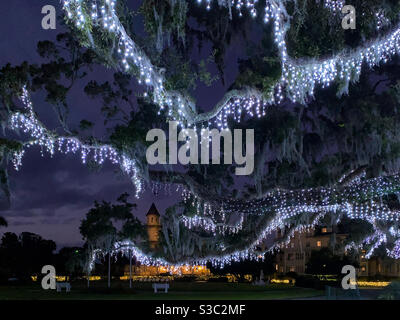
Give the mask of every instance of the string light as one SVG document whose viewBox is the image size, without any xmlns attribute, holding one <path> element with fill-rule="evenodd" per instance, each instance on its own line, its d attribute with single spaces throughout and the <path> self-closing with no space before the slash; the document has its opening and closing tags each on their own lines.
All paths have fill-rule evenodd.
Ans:
<svg viewBox="0 0 400 320">
<path fill-rule="evenodd" d="M 63 0 L 65 10 L 68 18 L 80 28 L 87 24 L 92 24 L 114 34 L 118 41 L 119 60 L 125 72 L 131 72 L 134 65 L 138 70 L 138 82 L 152 89 L 154 103 L 160 106 L 160 110 L 168 109 L 168 116 L 173 120 L 177 120 L 182 127 L 185 123 L 190 126 L 198 122 L 208 121 L 217 116 L 215 120 L 218 127 L 227 127 L 227 117 L 232 114 L 236 120 L 240 119 L 240 114 L 244 112 L 251 117 L 255 116 L 260 117 L 265 115 L 267 106 L 281 102 L 285 97 L 294 102 L 306 103 L 307 98 L 313 96 L 317 86 L 327 87 L 336 81 L 342 84 L 341 94 L 347 93 L 350 82 L 357 81 L 361 71 L 361 67 L 364 62 L 371 68 L 381 63 L 385 63 L 393 56 L 399 52 L 399 38 L 400 26 L 395 27 L 387 36 L 378 39 L 350 53 L 346 51 L 339 53 L 331 58 L 321 60 L 309 59 L 295 60 L 288 56 L 285 36 L 290 26 L 289 22 L 291 18 L 288 14 L 285 6 L 290 0 L 265 0 L 264 23 L 274 22 L 274 38 L 280 53 L 282 68 L 282 76 L 268 95 L 262 95 L 255 90 L 236 95 L 227 93 L 227 97 L 224 102 L 217 105 L 212 112 L 200 115 L 196 113 L 196 108 L 191 98 L 171 90 L 166 90 L 164 86 L 165 80 L 160 71 L 154 67 L 146 55 L 127 34 L 115 12 L 115 6 L 116 0 L 88 0 L 92 5 L 91 13 L 85 13 L 82 7 L 82 0 Z M 218 5 L 228 7 L 230 12 L 232 7 L 240 12 L 245 7 L 254 18 L 257 14 L 256 5 L 258 0 L 238 0 L 232 1 L 218 0 Z M 324 0 L 324 6 L 334 13 L 340 12 L 344 4 L 344 0 Z M 382 10 L 376 14 L 378 30 L 389 23 Z M 197 0 L 198 4 L 206 3 L 206 8 L 210 9 L 211 0 Z"/>
<path fill-rule="evenodd" d="M 32 102 L 25 86 L 22 90 L 21 100 L 24 106 L 23 112 L 15 112 L 10 117 L 10 128 L 17 131 L 21 131 L 30 136 L 31 140 L 24 144 L 25 149 L 34 146 L 39 146 L 53 156 L 56 150 L 64 154 L 71 153 L 77 154 L 80 150 L 81 156 L 81 160 L 83 164 L 87 163 L 88 156 L 91 156 L 93 161 L 99 165 L 103 164 L 105 160 L 111 161 L 111 163 L 120 165 L 123 172 L 129 175 L 136 188 L 136 197 L 138 197 L 142 190 L 142 183 L 137 166 L 136 161 L 125 154 L 117 152 L 115 148 L 109 145 L 90 145 L 83 143 L 76 137 L 70 137 L 60 136 L 46 129 L 37 118 L 34 112 Z M 22 164 L 22 158 L 25 152 L 24 148 L 23 150 L 15 152 L 12 162 L 17 171 Z"/>
<path fill-rule="evenodd" d="M 363 240 L 362 245 L 370 246 L 367 256 L 371 256 L 375 249 L 393 237 L 395 245 L 387 250 L 390 255 L 399 257 L 400 244 L 395 226 L 399 221 L 399 212 L 391 209 L 385 204 L 375 199 L 400 191 L 400 180 L 399 175 L 365 179 L 365 175 L 361 175 L 342 186 L 287 191 L 277 189 L 256 200 L 242 201 L 221 198 L 218 205 L 209 202 L 182 187 L 182 193 L 185 201 L 191 201 L 198 213 L 192 217 L 180 216 L 180 222 L 189 229 L 200 228 L 214 235 L 237 234 L 245 228 L 250 217 L 269 217 L 268 222 L 246 248 L 232 251 L 224 242 L 219 243 L 220 254 L 171 263 L 144 253 L 132 241 L 119 241 L 114 244 L 113 253 L 134 250 L 134 254 L 143 264 L 162 265 L 203 265 L 208 261 L 219 266 L 243 259 L 258 259 L 260 254 L 257 248 L 277 229 L 290 229 L 285 238 L 273 244 L 266 251 L 279 249 L 288 244 L 295 233 L 312 229 L 328 214 L 337 215 L 341 214 L 351 219 L 363 219 L 374 225 L 374 233 Z M 231 95 L 214 113 L 219 127 L 227 127 L 227 119 L 231 114 L 238 122 L 243 111 L 251 117 L 265 115 L 267 106 L 272 103 L 278 103 L 287 97 L 293 101 L 304 102 L 308 96 L 312 96 L 317 85 L 328 86 L 335 81 L 345 82 L 345 87 L 358 78 L 361 71 L 361 66 L 364 62 L 371 68 L 386 61 L 399 52 L 399 41 L 400 27 L 395 28 L 392 32 L 352 52 L 339 53 L 335 57 L 318 61 L 310 59 L 296 61 L 288 56 L 285 40 L 290 20 L 284 4 L 288 1 L 266 0 L 264 22 L 273 22 L 274 38 L 280 53 L 282 68 L 282 77 L 267 100 L 251 91 L 244 95 Z M 135 67 L 138 71 L 138 82 L 152 89 L 153 100 L 161 109 L 168 108 L 168 115 L 181 123 L 195 123 L 203 119 L 196 114 L 193 102 L 182 94 L 165 89 L 162 73 L 153 66 L 149 59 L 127 34 L 115 12 L 115 0 L 85 1 L 92 6 L 82 6 L 83 0 L 63 0 L 63 6 L 69 19 L 82 31 L 92 24 L 114 34 L 117 39 L 120 62 L 126 72 L 131 72 Z M 24 112 L 12 113 L 10 120 L 12 130 L 21 130 L 33 139 L 24 146 L 28 148 L 37 145 L 52 155 L 57 151 L 64 153 L 80 153 L 82 162 L 86 164 L 88 157 L 100 165 L 106 160 L 119 165 L 123 171 L 131 177 L 136 187 L 137 197 L 142 189 L 142 174 L 135 159 L 130 155 L 119 152 L 110 145 L 93 145 L 85 144 L 75 137 L 60 136 L 46 129 L 36 117 L 28 92 L 24 87 L 21 99 L 25 107 Z M 237 1 L 218 1 L 220 5 L 234 4 L 239 11 L 245 7 L 256 17 L 256 1 Z M 16 170 L 21 166 L 24 150 L 14 153 L 13 163 Z M 341 1 L 326 1 L 326 5 L 334 11 Z M 228 221 L 234 213 L 240 216 L 234 225 Z M 92 255 L 91 267 L 96 255 L 105 252 L 96 248 Z M 387 233 L 379 223 L 393 224 Z M 307 221 L 298 222 L 296 219 L 305 217 Z M 211 0 L 205 0 L 209 9 Z"/>
</svg>

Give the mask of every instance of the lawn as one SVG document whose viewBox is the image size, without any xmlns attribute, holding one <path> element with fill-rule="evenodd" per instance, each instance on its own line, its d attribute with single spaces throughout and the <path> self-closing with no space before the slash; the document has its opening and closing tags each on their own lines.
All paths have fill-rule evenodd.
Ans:
<svg viewBox="0 0 400 320">
<path fill-rule="evenodd" d="M 66 299 L 71 300 L 155 300 L 159 299 L 178 300 L 216 300 L 220 299 L 237 300 L 244 300 L 248 299 L 257 300 L 282 299 L 289 299 L 313 297 L 324 295 L 323 291 L 311 289 L 292 287 L 284 285 L 273 285 L 261 287 L 257 287 L 250 284 L 228 283 L 196 283 L 172 282 L 168 294 L 162 293 L 154 294 L 151 283 L 133 283 L 133 288 L 131 289 L 126 281 L 116 281 L 112 283 L 112 288 L 107 290 L 106 283 L 102 282 L 92 282 L 89 290 L 84 282 L 72 282 L 72 289 L 70 293 L 58 293 L 53 290 L 43 290 L 38 282 L 31 285 L 16 286 L 0 286 L 0 300 L 62 300 Z"/>
</svg>

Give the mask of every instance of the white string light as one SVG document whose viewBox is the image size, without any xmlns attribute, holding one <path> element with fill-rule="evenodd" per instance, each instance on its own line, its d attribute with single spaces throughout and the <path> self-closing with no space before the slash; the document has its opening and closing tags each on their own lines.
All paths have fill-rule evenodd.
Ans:
<svg viewBox="0 0 400 320">
<path fill-rule="evenodd" d="M 109 145 L 90 145 L 83 143 L 76 137 L 72 137 L 60 136 L 46 129 L 37 118 L 34 112 L 32 102 L 26 89 L 24 86 L 21 98 L 24 105 L 24 112 L 15 112 L 10 117 L 10 128 L 17 131 L 21 130 L 30 136 L 31 140 L 23 146 L 27 148 L 35 146 L 40 146 L 53 156 L 56 150 L 64 154 L 71 153 L 77 154 L 80 150 L 82 163 L 87 163 L 88 156 L 91 155 L 93 161 L 99 165 L 103 164 L 105 160 L 111 161 L 111 163 L 120 165 L 123 172 L 129 175 L 136 188 L 136 197 L 138 197 L 142 190 L 142 184 L 137 166 L 136 161 L 125 154 L 117 152 L 115 148 Z M 13 159 L 13 163 L 16 170 L 22 165 L 22 160 L 25 150 L 23 149 L 20 151 L 15 151 Z"/>
<path fill-rule="evenodd" d="M 363 176 L 342 187 L 319 188 L 289 191 L 279 189 L 265 195 L 261 198 L 249 201 L 224 200 L 216 207 L 189 192 L 190 196 L 197 208 L 197 214 L 193 217 L 180 217 L 182 223 L 189 229 L 202 228 L 214 235 L 237 234 L 246 227 L 247 218 L 251 216 L 271 216 L 271 219 L 246 249 L 237 250 L 232 253 L 224 253 L 229 250 L 224 242 L 220 244 L 220 254 L 199 259 L 194 257 L 190 260 L 177 263 L 191 265 L 203 265 L 209 260 L 219 267 L 231 262 L 249 258 L 258 259 L 259 253 L 255 248 L 277 229 L 292 228 L 285 240 L 272 246 L 267 250 L 274 250 L 288 244 L 295 232 L 300 232 L 315 227 L 325 215 L 339 212 L 351 219 L 362 219 L 374 224 L 374 234 L 364 239 L 363 244 L 371 246 L 368 256 L 380 245 L 388 242 L 387 234 L 377 227 L 377 223 L 382 222 L 396 224 L 399 220 L 399 212 L 391 210 L 386 204 L 377 202 L 375 199 L 400 190 L 400 177 L 396 175 L 366 180 Z M 218 107 L 217 122 L 220 127 L 226 127 L 228 115 L 240 120 L 240 114 L 244 111 L 251 116 L 264 116 L 267 104 L 280 102 L 285 96 L 295 101 L 305 102 L 307 96 L 312 96 L 317 85 L 328 86 L 335 81 L 342 81 L 348 86 L 349 82 L 357 79 L 361 71 L 361 64 L 366 63 L 371 68 L 399 53 L 400 27 L 396 28 L 386 36 L 376 40 L 353 52 L 338 53 L 335 57 L 319 61 L 309 60 L 295 61 L 288 56 L 285 40 L 289 20 L 284 5 L 286 1 L 266 0 L 264 22 L 273 21 L 275 41 L 280 52 L 282 67 L 282 78 L 271 94 L 270 100 L 266 101 L 254 94 L 231 97 Z M 193 102 L 182 94 L 164 89 L 165 79 L 125 31 L 115 12 L 115 0 L 91 1 L 90 11 L 86 12 L 81 0 L 62 0 L 69 19 L 82 31 L 91 23 L 114 34 L 118 40 L 118 51 L 123 68 L 129 73 L 134 67 L 138 69 L 138 81 L 152 89 L 154 102 L 162 109 L 167 107 L 169 116 L 181 122 L 195 123 L 198 119 Z M 34 113 L 32 103 L 25 87 L 21 98 L 25 107 L 24 112 L 13 113 L 10 120 L 12 130 L 20 129 L 33 139 L 25 147 L 37 145 L 53 155 L 56 150 L 63 153 L 76 153 L 80 151 L 82 162 L 86 163 L 88 156 L 100 165 L 106 160 L 120 165 L 123 171 L 131 177 L 136 187 L 137 197 L 142 188 L 141 173 L 138 169 L 136 160 L 124 153 L 120 153 L 109 145 L 94 146 L 83 143 L 77 138 L 60 136 L 47 130 L 39 121 Z M 145 264 L 172 265 L 165 260 L 144 253 L 131 242 L 122 241 L 115 244 L 113 252 L 123 251 L 127 248 L 134 249 L 138 260 Z M 238 0 L 234 2 L 237 9 L 247 7 L 253 16 L 257 15 L 255 7 L 257 1 L 242 1 Z M 17 170 L 22 162 L 24 150 L 14 153 L 13 164 Z M 239 214 L 240 218 L 236 224 L 229 224 L 227 220 L 233 214 Z M 388 249 L 391 255 L 398 255 L 400 245 L 398 239 L 393 250 Z M 300 223 L 293 222 L 294 218 L 308 216 L 311 221 Z M 93 256 L 103 251 L 96 249 Z M 392 229 L 391 237 L 397 237 Z M 211 1 L 205 0 L 209 8 Z M 225 1 L 218 1 L 222 6 Z"/>
<path fill-rule="evenodd" d="M 191 98 L 174 91 L 164 89 L 165 78 L 152 64 L 146 55 L 127 34 L 115 12 L 115 6 L 116 0 L 88 0 L 92 5 L 91 13 L 85 13 L 82 7 L 82 0 L 63 0 L 63 6 L 67 13 L 67 17 L 80 29 L 87 24 L 92 24 L 114 34 L 118 40 L 120 61 L 124 70 L 130 72 L 133 66 L 137 67 L 139 76 L 138 81 L 153 90 L 153 100 L 155 104 L 159 105 L 161 110 L 167 108 L 169 117 L 183 124 L 193 125 L 197 122 L 208 121 L 217 116 L 216 122 L 219 127 L 227 127 L 227 117 L 234 114 L 236 119 L 240 119 L 241 112 L 245 112 L 251 117 L 256 116 L 260 117 L 266 114 L 265 110 L 268 105 L 278 103 L 286 97 L 295 102 L 306 103 L 306 99 L 313 96 L 318 86 L 326 87 L 337 81 L 342 84 L 342 93 L 346 93 L 350 82 L 357 81 L 361 71 L 361 67 L 364 62 L 371 68 L 381 63 L 387 62 L 391 57 L 399 52 L 399 40 L 400 26 L 395 27 L 388 35 L 377 39 L 359 49 L 352 52 L 343 51 L 331 58 L 321 60 L 307 59 L 295 60 L 288 56 L 285 39 L 286 33 L 290 26 L 289 22 L 291 17 L 287 14 L 285 6 L 290 0 L 265 0 L 264 22 L 267 23 L 272 20 L 274 24 L 274 37 L 280 53 L 282 68 L 282 77 L 268 95 L 254 94 L 254 92 L 247 92 L 240 95 L 229 95 L 225 102 L 216 106 L 213 111 L 202 115 L 197 114 L 195 106 Z M 218 4 L 229 8 L 234 7 L 239 11 L 243 8 L 248 9 L 252 16 L 256 16 L 256 0 L 239 0 L 231 1 L 219 0 Z M 340 11 L 344 4 L 342 0 L 324 0 L 324 6 L 335 12 Z M 377 28 L 380 29 L 386 22 L 381 10 L 377 15 Z M 200 4 L 205 2 L 208 10 L 212 0 L 196 0 Z"/>
</svg>

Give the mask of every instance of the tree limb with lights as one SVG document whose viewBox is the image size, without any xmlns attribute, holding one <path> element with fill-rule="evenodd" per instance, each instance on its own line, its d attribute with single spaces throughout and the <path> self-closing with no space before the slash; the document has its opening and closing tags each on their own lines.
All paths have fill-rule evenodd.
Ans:
<svg viewBox="0 0 400 320">
<path fill-rule="evenodd" d="M 204 264 L 209 260 L 218 265 L 224 265 L 233 259 L 258 258 L 262 252 L 283 248 L 297 232 L 306 231 L 327 220 L 333 225 L 345 218 L 352 220 L 366 220 L 373 228 L 373 232 L 350 246 L 356 248 L 361 245 L 369 248 L 369 257 L 379 245 L 385 244 L 389 255 L 399 257 L 398 211 L 390 197 L 400 192 L 399 164 L 397 155 L 387 156 L 384 169 L 367 177 L 367 167 L 383 150 L 383 144 L 393 146 L 398 137 L 396 132 L 397 118 L 393 120 L 393 129 L 385 131 L 380 127 L 364 135 L 365 139 L 354 139 L 338 147 L 344 154 L 359 150 L 359 156 L 342 170 L 349 172 L 335 182 L 315 183 L 311 187 L 298 188 L 308 177 L 317 173 L 311 167 L 316 162 L 304 156 L 305 143 L 297 134 L 309 130 L 302 120 L 309 121 L 316 131 L 305 134 L 329 136 L 328 131 L 320 127 L 321 118 L 326 122 L 336 119 L 327 107 L 323 112 L 311 98 L 322 88 L 328 90 L 337 85 L 339 103 L 346 104 L 343 94 L 352 93 L 349 89 L 355 81 L 368 82 L 362 79 L 362 65 L 374 68 L 394 57 L 399 52 L 400 30 L 397 19 L 388 20 L 382 10 L 373 20 L 376 30 L 384 29 L 384 34 L 351 49 L 345 48 L 334 54 L 295 58 L 289 55 L 291 43 L 287 41 L 295 15 L 302 11 L 302 1 L 279 0 L 253 1 L 218 1 L 219 6 L 226 7 L 230 18 L 234 21 L 236 12 L 247 14 L 256 19 L 262 8 L 263 22 L 270 25 L 279 59 L 279 76 L 270 79 L 264 88 L 247 84 L 229 90 L 210 111 L 200 112 L 191 95 L 170 85 L 165 68 L 155 66 L 150 57 L 138 43 L 137 36 L 129 29 L 120 12 L 125 8 L 113 0 L 62 0 L 67 20 L 75 31 L 82 45 L 89 47 L 105 58 L 105 63 L 120 72 L 135 76 L 139 84 L 145 87 L 144 99 L 158 107 L 160 117 L 179 121 L 182 126 L 210 126 L 227 127 L 232 119 L 249 121 L 260 127 L 262 137 L 256 157 L 257 166 L 253 185 L 247 194 L 230 195 L 229 187 L 217 187 L 210 183 L 213 173 L 207 173 L 205 168 L 193 167 L 185 172 L 149 170 L 143 160 L 145 147 L 143 143 L 118 148 L 113 143 L 84 141 L 70 132 L 65 135 L 47 129 L 35 114 L 27 86 L 19 92 L 23 106 L 21 110 L 9 112 L 8 128 L 28 134 L 29 140 L 13 151 L 13 163 L 16 169 L 20 166 L 25 149 L 36 145 L 53 155 L 55 151 L 79 153 L 84 164 L 89 158 L 99 165 L 108 159 L 133 180 L 138 197 L 147 184 L 177 186 L 184 200 L 168 212 L 163 222 L 163 245 L 159 252 L 149 252 L 130 239 L 118 239 L 111 250 L 115 253 L 133 250 L 139 261 L 148 264 Z M 291 181 L 285 181 L 277 171 L 271 181 L 266 180 L 265 164 L 270 153 L 275 154 L 274 163 L 297 163 L 297 174 L 289 173 Z M 291 125 L 282 129 L 284 138 L 272 139 L 265 124 L 285 120 Z M 337 22 L 344 1 L 324 0 L 322 5 Z M 285 230 L 284 236 L 268 247 L 264 241 L 278 229 Z M 184 0 L 168 0 L 170 7 L 188 10 Z M 161 31 L 157 30 L 157 50 L 162 51 Z M 285 110 L 284 104 L 289 101 L 295 105 L 296 111 Z M 211 1 L 203 0 L 207 8 L 213 11 Z M 378 146 L 372 151 L 369 141 L 376 141 Z M 335 171 L 330 180 L 344 173 Z M 92 252 L 92 262 L 99 250 Z"/>
</svg>

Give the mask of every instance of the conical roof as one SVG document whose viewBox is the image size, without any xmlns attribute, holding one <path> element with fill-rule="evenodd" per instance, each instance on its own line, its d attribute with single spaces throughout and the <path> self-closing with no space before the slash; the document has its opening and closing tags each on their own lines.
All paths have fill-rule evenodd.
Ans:
<svg viewBox="0 0 400 320">
<path fill-rule="evenodd" d="M 160 216 L 160 215 L 154 203 L 153 202 L 147 214 L 146 213 L 146 217 L 148 215 L 155 215 Z"/>
</svg>

